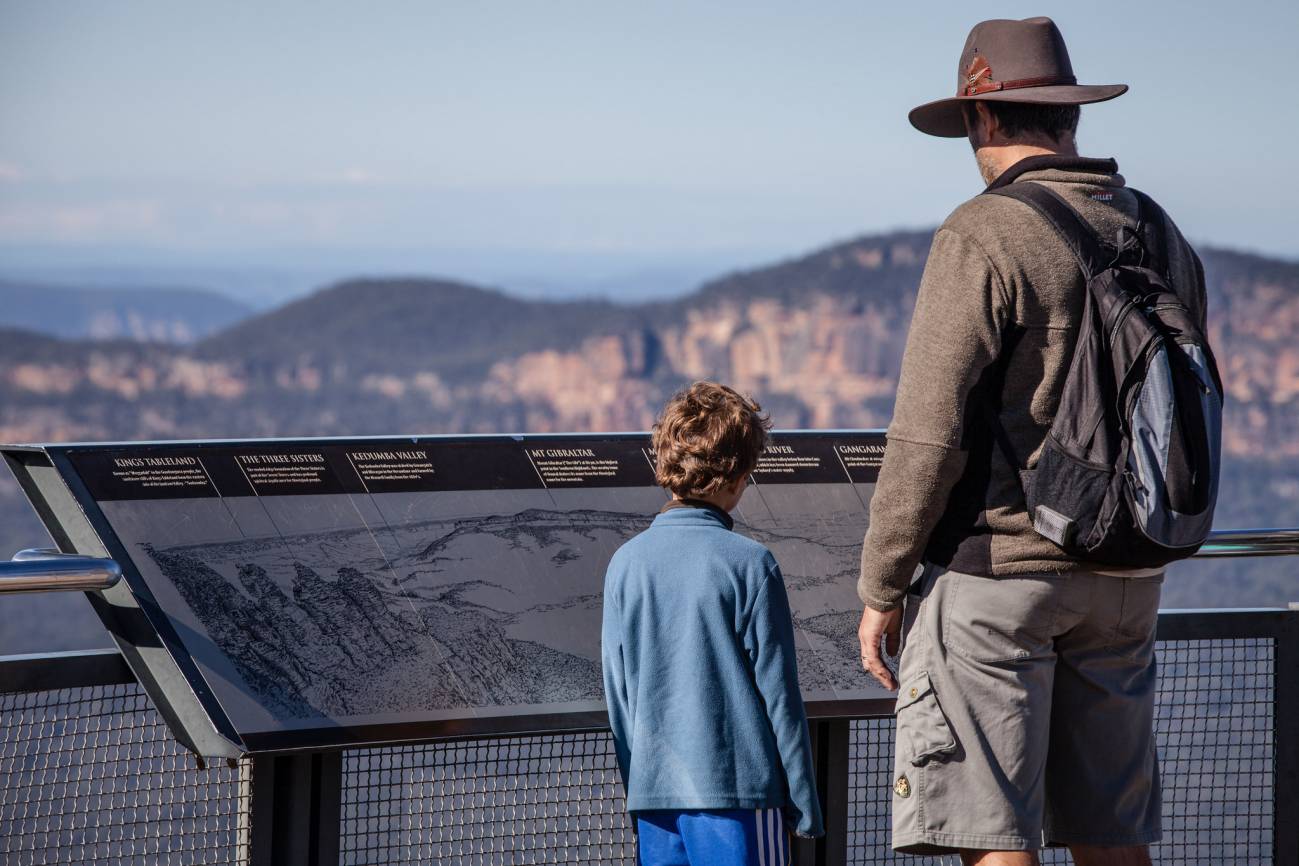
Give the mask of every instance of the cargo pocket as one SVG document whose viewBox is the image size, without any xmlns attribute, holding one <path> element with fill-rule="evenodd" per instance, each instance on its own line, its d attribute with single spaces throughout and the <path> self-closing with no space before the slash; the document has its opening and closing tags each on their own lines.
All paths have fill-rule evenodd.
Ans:
<svg viewBox="0 0 1299 866">
<path fill-rule="evenodd" d="M 921 766 L 938 757 L 948 755 L 956 750 L 956 742 L 933 689 L 927 672 L 923 672 L 902 684 L 895 710 L 902 756 L 916 766 Z"/>
</svg>

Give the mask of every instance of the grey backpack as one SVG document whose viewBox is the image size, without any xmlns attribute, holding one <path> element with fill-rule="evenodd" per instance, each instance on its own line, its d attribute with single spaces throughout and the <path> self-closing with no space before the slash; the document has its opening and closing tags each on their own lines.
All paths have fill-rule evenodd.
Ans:
<svg viewBox="0 0 1299 866">
<path fill-rule="evenodd" d="M 1091 228 L 1064 200 L 1041 184 L 1022 182 L 989 191 L 1027 203 L 1042 215 L 1074 253 L 1086 278 L 1084 312 L 1060 403 L 1036 466 L 1019 471 L 1027 506 L 1036 531 L 1079 560 L 1124 567 L 1155 567 L 1192 555 L 1206 539 L 1211 528 L 1219 484 L 1223 391 L 1214 357 L 1197 321 L 1169 286 L 1164 271 L 1166 229 L 1162 212 L 1146 195 L 1136 192 L 1140 208 L 1137 228 L 1121 230 L 1116 247 L 1106 248 Z M 1012 466 L 1021 467 L 994 410 L 991 415 L 994 436 Z"/>
</svg>

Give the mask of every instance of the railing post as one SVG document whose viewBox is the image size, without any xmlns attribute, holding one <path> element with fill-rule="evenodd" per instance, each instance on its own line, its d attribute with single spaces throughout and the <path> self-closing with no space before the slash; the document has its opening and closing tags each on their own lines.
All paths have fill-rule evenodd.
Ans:
<svg viewBox="0 0 1299 866">
<path fill-rule="evenodd" d="M 794 850 L 794 862 L 799 866 L 844 866 L 847 862 L 847 823 L 849 792 L 849 773 L 850 721 L 845 719 L 811 721 L 809 725 L 813 754 L 815 758 L 818 794 L 822 806 L 826 832 L 823 838 L 815 840 L 795 839 Z"/>
<path fill-rule="evenodd" d="M 339 866 L 342 763 L 339 752 L 252 757 L 250 774 L 241 779 L 241 795 L 249 798 L 248 810 L 239 827 L 239 840 L 243 855 L 243 866 Z"/>
<path fill-rule="evenodd" d="M 1292 603 L 1289 615 L 1284 616 L 1276 637 L 1274 683 L 1274 732 L 1275 756 L 1273 833 L 1274 837 L 1274 864 L 1299 864 L 1299 780 L 1299 673 L 1299 609 Z"/>
<path fill-rule="evenodd" d="M 826 832 L 816 866 L 846 866 L 848 859 L 848 808 L 850 796 L 850 747 L 851 721 L 847 719 L 835 719 L 823 723 L 823 737 L 820 745 L 818 773 L 824 787 L 823 803 Z"/>
</svg>

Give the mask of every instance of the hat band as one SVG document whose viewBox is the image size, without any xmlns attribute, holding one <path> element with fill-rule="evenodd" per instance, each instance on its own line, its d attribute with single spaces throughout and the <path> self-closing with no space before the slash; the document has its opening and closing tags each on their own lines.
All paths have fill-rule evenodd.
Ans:
<svg viewBox="0 0 1299 866">
<path fill-rule="evenodd" d="M 984 79 L 973 85 L 967 86 L 957 95 L 968 97 L 990 92 L 1015 89 L 1055 85 L 1073 85 L 1077 83 L 1075 76 L 1046 76 L 1005 81 L 995 81 Z"/>
</svg>

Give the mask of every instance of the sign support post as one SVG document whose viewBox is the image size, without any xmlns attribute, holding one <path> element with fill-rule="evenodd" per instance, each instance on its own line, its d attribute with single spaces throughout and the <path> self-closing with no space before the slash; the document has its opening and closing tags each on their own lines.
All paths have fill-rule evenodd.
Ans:
<svg viewBox="0 0 1299 866">
<path fill-rule="evenodd" d="M 340 855 L 340 832 L 342 769 L 341 752 L 333 751 L 282 755 L 256 755 L 249 762 L 250 770 L 240 782 L 241 796 L 249 799 L 239 831 L 243 856 L 241 866 L 338 866 Z"/>
</svg>

